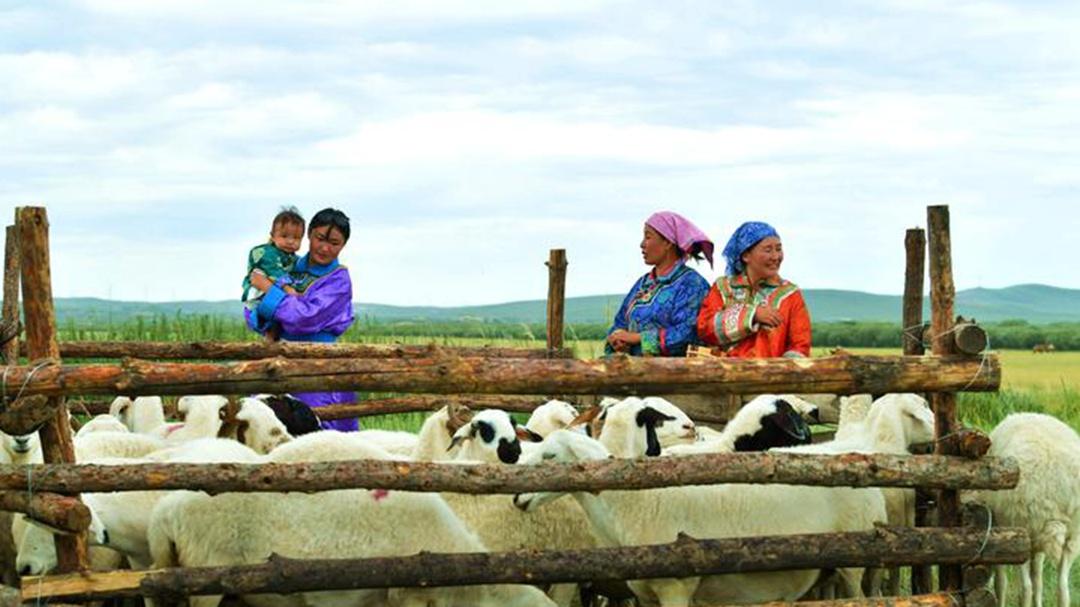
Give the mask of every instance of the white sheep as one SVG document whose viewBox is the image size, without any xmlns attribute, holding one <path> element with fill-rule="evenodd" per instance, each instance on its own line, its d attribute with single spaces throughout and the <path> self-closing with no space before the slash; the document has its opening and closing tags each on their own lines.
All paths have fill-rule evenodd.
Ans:
<svg viewBox="0 0 1080 607">
<path fill-rule="evenodd" d="M 738 451 L 762 451 L 774 447 L 809 443 L 811 439 L 810 431 L 799 411 L 789 402 L 788 398 L 771 395 L 760 395 L 744 405 L 739 410 L 725 426 L 723 431 L 707 439 L 688 444 L 675 445 L 663 450 L 663 455 L 686 455 L 706 453 L 724 453 Z"/>
<path fill-rule="evenodd" d="M 364 430 L 354 433 L 363 440 L 372 443 L 389 452 L 404 456 L 410 456 L 416 451 L 419 440 L 418 434 L 406 431 L 396 431 L 376 429 Z"/>
<path fill-rule="evenodd" d="M 96 536 L 91 535 L 92 550 L 101 566 L 111 563 L 108 554 L 114 550 L 124 555 L 134 569 L 144 569 L 150 566 L 151 558 L 147 535 L 151 512 L 158 501 L 169 493 L 165 491 L 131 491 L 131 492 L 85 493 L 80 496 L 89 509 L 97 527 L 103 530 Z M 83 455 L 79 462 L 103 465 L 117 465 L 152 462 L 197 463 L 223 462 L 258 463 L 262 461 L 262 457 L 250 448 L 233 440 L 212 438 L 195 440 L 147 454 L 142 458 L 116 457 L 107 453 L 119 444 L 126 446 L 137 444 L 129 441 L 110 444 L 97 438 L 106 434 L 93 434 L 92 444 L 85 444 L 87 436 L 76 440 L 77 453 Z M 52 531 L 39 525 L 12 527 L 19 538 L 18 565 L 24 574 L 42 575 L 56 566 L 57 561 Z M 157 440 L 143 435 L 117 433 L 115 438 L 136 437 L 145 440 Z"/>
<path fill-rule="evenodd" d="M 412 458 L 421 461 L 440 461 L 450 459 L 449 451 L 454 434 L 471 420 L 473 414 L 467 407 L 451 404 L 440 409 L 429 415 L 422 425 L 418 435 L 418 440 L 415 450 L 412 454 Z"/>
<path fill-rule="evenodd" d="M 885 520 L 884 501 L 879 490 L 779 485 L 715 485 L 665 488 L 639 491 L 606 491 L 596 495 L 580 491 L 572 494 L 585 510 L 596 534 L 605 546 L 623 546 L 662 544 L 675 542 L 681 533 L 700 539 L 752 536 L 864 531 Z M 695 602 L 717 604 L 797 599 L 809 589 L 820 573 L 816 570 L 806 570 L 669 579 L 640 580 L 628 582 L 640 600 L 649 604 L 684 606 Z M 556 431 L 522 460 L 527 464 L 549 461 L 565 463 L 605 459 L 612 455 L 601 443 L 576 432 Z M 558 492 L 515 495 L 516 506 L 531 511 L 564 494 Z M 862 595 L 855 580 L 862 572 L 858 570 L 846 578 L 853 594 Z"/>
<path fill-rule="evenodd" d="M 861 424 L 869 414 L 870 407 L 873 403 L 873 397 L 868 394 L 858 394 L 839 397 L 839 417 L 837 430 L 835 436 L 839 441 L 848 437 L 851 432 L 858 432 L 859 427 L 855 424 Z"/>
<path fill-rule="evenodd" d="M 140 458 L 165 446 L 162 440 L 151 436 L 127 432 L 97 432 L 75 437 L 74 442 L 76 461 L 83 462 L 94 461 L 105 458 Z"/>
<path fill-rule="evenodd" d="M 206 438 L 218 436 L 227 415 L 228 398 L 220 395 L 202 395 L 198 396 L 182 396 L 177 403 L 177 411 L 184 419 L 183 424 L 168 424 L 157 428 L 150 434 L 162 438 L 166 443 L 174 445 L 199 438 Z"/>
<path fill-rule="evenodd" d="M 96 432 L 111 432 L 130 433 L 129 428 L 121 421 L 112 415 L 108 414 L 102 414 L 96 416 L 81 426 L 75 434 L 75 436 L 82 436 Z"/>
<path fill-rule="evenodd" d="M 261 400 L 253 398 L 243 398 L 240 402 L 240 407 L 235 417 L 236 431 L 236 439 L 261 454 L 267 454 L 280 445 L 290 441 L 294 438 L 289 434 L 284 423 L 276 416 L 272 408 Z"/>
<path fill-rule="evenodd" d="M 504 463 L 517 463 L 522 451 L 518 428 L 506 412 L 498 409 L 487 409 L 474 414 L 471 420 L 455 432 L 448 448 L 454 459 L 460 461 L 491 462 L 494 455 L 496 461 Z"/>
<path fill-rule="evenodd" d="M 212 497 L 202 493 L 180 491 L 163 498 L 152 514 L 148 536 L 155 567 L 183 566 L 188 567 L 263 563 L 272 553 L 292 558 L 353 558 L 407 556 L 421 551 L 455 553 L 485 551 L 484 547 L 438 495 L 395 491 L 372 491 L 357 489 L 316 493 L 254 494 L 228 493 Z M 246 603 L 254 605 L 354 605 L 359 604 L 528 606 L 553 605 L 539 590 L 526 586 L 479 586 L 431 589 L 409 588 L 306 592 L 286 596 L 252 595 L 242 597 Z M 192 597 L 190 604 L 195 607 L 216 606 L 222 597 Z"/>
<path fill-rule="evenodd" d="M 666 400 L 658 397 L 629 397 L 618 402 L 580 416 L 579 420 L 592 421 L 588 416 L 593 415 L 604 423 L 599 430 L 599 439 L 612 454 L 621 458 L 638 457 L 642 455 L 656 456 L 660 454 L 661 448 L 696 441 L 698 431 L 693 421 L 678 407 Z M 638 451 L 644 443 L 648 448 L 643 452 Z"/>
<path fill-rule="evenodd" d="M 127 397 L 119 396 L 111 403 L 109 413 L 123 422 L 131 432 L 143 434 L 151 434 L 165 424 L 164 406 L 161 397 L 155 396 L 143 396 L 137 397 L 133 400 Z"/>
<path fill-rule="evenodd" d="M 1022 527 L 1028 531 L 1032 544 L 1030 560 L 1021 567 L 1022 607 L 1042 606 L 1042 572 L 1045 558 L 1049 555 L 1058 567 L 1058 606 L 1071 605 L 1069 582 L 1071 567 L 1080 554 L 1080 434 L 1053 416 L 1033 413 L 1010 414 L 990 434 L 992 443 L 988 456 L 1013 458 L 1020 467 L 1020 481 L 1013 490 L 972 492 L 964 498 L 978 500 L 990 508 L 994 526 Z M 1005 606 L 1006 584 L 1005 567 L 998 567 L 995 577 L 995 587 L 999 606 Z"/>
<path fill-rule="evenodd" d="M 843 436 L 828 442 L 777 449 L 782 451 L 823 454 L 856 453 L 870 453 L 907 454 L 912 445 L 934 440 L 934 416 L 925 399 L 917 394 L 886 394 L 872 403 L 863 421 L 849 422 Z M 915 523 L 915 491 L 911 489 L 895 488 L 882 489 L 886 504 L 888 524 L 895 526 L 913 527 Z M 900 573 L 898 568 L 890 568 L 889 595 L 899 594 Z M 869 585 L 873 594 L 878 592 L 879 579 L 874 578 Z"/>
<path fill-rule="evenodd" d="M 569 403 L 559 400 L 550 400 L 534 409 L 525 425 L 526 428 L 544 438 L 555 430 L 568 428 L 577 418 L 579 414 L 576 408 Z"/>
<path fill-rule="evenodd" d="M 302 435 L 277 447 L 267 455 L 267 461 L 277 463 L 312 462 L 375 459 L 408 459 L 407 457 L 391 453 L 355 432 L 341 432 L 334 430 L 322 430 Z"/>
</svg>

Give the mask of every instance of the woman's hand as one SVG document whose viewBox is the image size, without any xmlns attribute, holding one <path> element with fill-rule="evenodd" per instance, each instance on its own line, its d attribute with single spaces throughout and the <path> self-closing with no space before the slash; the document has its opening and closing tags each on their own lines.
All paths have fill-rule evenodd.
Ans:
<svg viewBox="0 0 1080 607">
<path fill-rule="evenodd" d="M 257 270 L 253 270 L 250 275 L 250 282 L 252 286 L 264 293 L 268 292 L 274 283 L 263 273 Z"/>
<path fill-rule="evenodd" d="M 620 329 L 611 333 L 607 338 L 607 343 L 617 352 L 629 352 L 633 345 L 641 344 L 641 334 Z"/>
<path fill-rule="evenodd" d="M 777 328 L 782 322 L 782 318 L 779 312 L 766 304 L 756 307 L 754 314 L 754 322 L 768 329 Z"/>
</svg>

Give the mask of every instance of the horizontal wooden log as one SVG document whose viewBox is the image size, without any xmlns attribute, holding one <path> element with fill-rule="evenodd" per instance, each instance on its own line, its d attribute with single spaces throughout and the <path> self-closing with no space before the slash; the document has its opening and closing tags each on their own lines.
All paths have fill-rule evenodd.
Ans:
<svg viewBox="0 0 1080 607">
<path fill-rule="evenodd" d="M 967 607 L 963 601 L 964 597 L 961 593 L 936 593 L 906 597 L 887 597 L 790 602 L 785 601 L 754 604 L 741 604 L 737 607 Z M 716 605 L 712 607 L 736 607 L 735 605 Z"/>
<path fill-rule="evenodd" d="M 18 512 L 25 514 L 30 518 L 62 531 L 72 533 L 85 531 L 90 527 L 91 517 L 88 507 L 77 498 L 54 493 L 40 492 L 36 488 L 33 493 L 27 492 L 25 487 L 21 490 L 0 491 L 0 511 Z"/>
<path fill-rule="evenodd" d="M 416 412 L 431 412 L 451 403 L 467 406 L 474 410 L 489 408 L 499 408 L 506 411 L 528 413 L 549 400 L 546 396 L 515 395 L 462 395 L 458 394 L 438 395 L 419 395 L 365 400 L 354 404 L 325 406 L 318 409 L 319 419 L 328 420 Z M 98 400 L 68 399 L 68 409 L 73 413 L 81 413 L 93 416 L 108 413 L 112 400 Z M 175 415 L 175 405 L 165 404 L 165 413 L 168 418 Z"/>
<path fill-rule="evenodd" d="M 640 394 L 869 393 L 941 391 L 994 391 L 1000 386 L 1000 360 L 993 354 L 977 359 L 960 356 L 941 357 L 861 356 L 842 355 L 811 359 L 651 358 L 621 356 L 599 360 L 548 360 L 445 357 L 402 359 L 295 359 L 279 358 L 229 363 L 158 363 L 129 359 L 120 364 L 49 366 L 27 379 L 31 367 L 10 367 L 8 382 L 25 386 L 25 394 L 68 395 L 143 395 L 350 390 L 421 393 L 582 394 Z"/>
<path fill-rule="evenodd" d="M 989 458 L 974 461 L 956 457 L 861 454 L 825 455 L 790 453 L 730 453 L 628 460 L 614 459 L 576 463 L 529 466 L 498 464 L 462 465 L 419 462 L 366 460 L 285 464 L 169 464 L 0 466 L 0 489 L 23 489 L 31 477 L 37 490 L 61 493 L 185 489 L 213 492 L 319 491 L 348 488 L 386 489 L 423 492 L 442 491 L 472 494 L 511 494 L 540 491 L 592 491 L 726 483 L 773 483 L 827 486 L 857 486 L 1001 489 L 1016 487 L 1020 474 L 1015 461 Z"/>
<path fill-rule="evenodd" d="M 61 357 L 65 359 L 119 359 L 128 357 L 171 360 L 192 359 L 217 360 L 247 360 L 277 357 L 296 358 L 407 358 L 428 357 L 444 353 L 457 356 L 540 359 L 555 358 L 570 358 L 574 355 L 569 349 L 517 348 L 487 346 L 473 347 L 456 347 L 435 345 L 373 344 L 340 343 L 328 344 L 290 342 L 153 342 L 119 341 L 70 341 L 59 343 Z"/>
<path fill-rule="evenodd" d="M 919 563 L 1022 563 L 1031 544 L 1024 529 L 999 528 L 988 533 L 970 529 L 905 529 L 883 528 L 865 532 L 700 540 L 683 537 L 671 544 L 582 550 L 546 551 L 525 550 L 501 553 L 421 554 L 403 557 L 352 559 L 297 560 L 275 556 L 263 564 L 213 568 L 191 568 L 23 579 L 24 600 L 51 598 L 82 601 L 118 596 L 158 596 L 173 597 L 214 594 L 289 593 L 318 590 L 399 587 L 429 587 L 516 583 L 543 584 L 549 583 L 680 577 L 735 573 L 863 566 L 895 566 Z"/>
</svg>

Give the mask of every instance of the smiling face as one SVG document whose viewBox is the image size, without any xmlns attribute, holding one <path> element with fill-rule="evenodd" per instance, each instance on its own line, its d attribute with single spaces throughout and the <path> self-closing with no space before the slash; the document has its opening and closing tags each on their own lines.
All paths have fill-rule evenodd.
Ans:
<svg viewBox="0 0 1080 607">
<path fill-rule="evenodd" d="M 656 266 L 661 266 L 677 258 L 676 248 L 674 244 L 663 237 L 656 230 L 651 227 L 646 225 L 640 247 L 644 261 L 647 265 Z"/>
<path fill-rule="evenodd" d="M 770 236 L 763 239 L 741 255 L 746 266 L 746 270 L 749 277 L 756 282 L 762 280 L 774 281 L 779 278 L 779 270 L 784 258 L 782 246 L 780 239 L 774 236 Z"/>
<path fill-rule="evenodd" d="M 329 225 L 325 225 L 309 230 L 309 258 L 315 265 L 327 265 L 336 260 L 346 243 L 346 239 L 338 229 Z"/>
<path fill-rule="evenodd" d="M 304 233 L 304 228 L 302 224 L 287 221 L 276 224 L 271 234 L 271 240 L 276 247 L 284 252 L 292 254 L 296 253 L 299 249 L 301 245 Z"/>
</svg>

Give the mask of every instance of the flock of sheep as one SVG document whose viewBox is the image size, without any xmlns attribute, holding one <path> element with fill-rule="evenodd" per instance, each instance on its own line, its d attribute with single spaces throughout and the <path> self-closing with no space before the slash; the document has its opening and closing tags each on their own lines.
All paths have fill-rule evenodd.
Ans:
<svg viewBox="0 0 1080 607">
<path fill-rule="evenodd" d="M 913 490 L 729 484 L 594 493 L 545 493 L 481 496 L 356 489 L 309 493 L 229 493 L 212 496 L 196 491 L 98 493 L 81 496 L 92 512 L 91 557 L 96 568 L 116 569 L 124 559 L 131 568 L 220 566 L 262 563 L 274 554 L 295 558 L 343 558 L 536 549 L 563 549 L 664 544 L 686 534 L 696 539 L 872 530 L 877 525 L 914 525 Z M 429 416 L 418 433 L 369 430 L 351 434 L 322 430 L 293 437 L 264 397 L 244 398 L 234 414 L 222 396 L 188 396 L 178 400 L 181 423 L 167 423 L 160 397 L 117 398 L 109 414 L 96 417 L 80 428 L 75 438 L 77 461 L 109 464 L 144 462 L 303 462 L 354 459 L 450 461 L 464 465 L 480 462 L 532 465 L 611 458 L 678 457 L 691 454 L 772 449 L 808 453 L 907 453 L 912 445 L 934 440 L 933 416 L 924 398 L 913 394 L 890 394 L 873 401 L 867 397 L 842 398 L 839 429 L 831 442 L 811 444 L 807 421 L 816 422 L 816 407 L 794 396 L 761 395 L 743 406 L 721 432 L 698 426 L 674 404 L 658 397 L 609 399 L 582 413 L 566 402 L 550 401 L 536 410 L 525 426 L 516 425 L 505 411 L 445 407 Z M 1024 606 L 1042 605 L 1041 570 L 1046 555 L 1059 565 L 1058 605 L 1069 605 L 1068 570 L 1080 551 L 1080 436 L 1060 421 L 1042 414 L 1013 414 L 993 430 L 991 455 L 1016 458 L 1022 477 L 1016 490 L 964 494 L 990 507 L 994 525 L 1027 528 L 1033 540 L 1032 560 L 1022 570 Z M 669 606 L 797 600 L 809 592 L 852 597 L 899 591 L 898 574 L 853 568 L 830 572 L 812 570 L 629 581 L 628 585 L 639 604 Z M 546 589 L 515 585 L 325 591 L 239 597 L 252 606 L 338 606 L 567 605 L 589 589 L 559 583 Z M 11 527 L 17 550 L 15 566 L 21 575 L 43 575 L 57 564 L 52 531 L 17 514 Z M 37 437 L 4 437 L 0 458 L 19 465 L 42 461 Z M 190 606 L 216 606 L 223 597 L 191 597 Z M 1005 575 L 995 578 L 1003 605 Z"/>
</svg>

